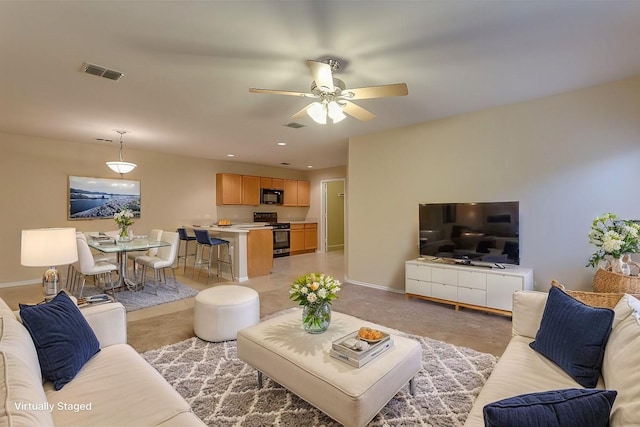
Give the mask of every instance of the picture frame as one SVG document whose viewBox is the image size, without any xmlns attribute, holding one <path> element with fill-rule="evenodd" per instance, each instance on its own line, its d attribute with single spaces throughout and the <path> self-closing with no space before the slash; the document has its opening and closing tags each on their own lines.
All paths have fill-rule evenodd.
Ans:
<svg viewBox="0 0 640 427">
<path fill-rule="evenodd" d="M 140 181 L 131 180 L 73 176 L 68 176 L 68 220 L 83 220 L 113 218 L 114 214 L 124 209 L 132 209 L 135 218 L 141 218 L 141 202 Z"/>
</svg>

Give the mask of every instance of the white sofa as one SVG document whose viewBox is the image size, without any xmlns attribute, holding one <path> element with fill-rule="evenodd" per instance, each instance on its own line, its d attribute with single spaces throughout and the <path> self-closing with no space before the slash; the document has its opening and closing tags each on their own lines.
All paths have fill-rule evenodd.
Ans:
<svg viewBox="0 0 640 427">
<path fill-rule="evenodd" d="M 192 412 L 188 404 L 153 367 L 148 364 L 133 348 L 126 344 L 126 314 L 124 308 L 119 302 L 84 308 L 81 311 L 98 338 L 101 350 L 84 365 L 73 380 L 57 392 L 50 382 L 43 382 L 37 352 L 29 333 L 4 301 L 0 299 L 0 397 L 2 401 L 0 408 L 0 425 L 17 426 L 105 426 L 109 425 L 154 426 L 204 426 L 203 422 Z"/>
<path fill-rule="evenodd" d="M 481 391 L 465 423 L 465 427 L 476 427 L 484 426 L 483 409 L 485 405 L 507 398 L 529 393 L 572 388 L 580 389 L 584 388 L 553 362 L 532 349 L 528 346 L 535 338 L 539 328 L 547 299 L 548 293 L 529 291 L 516 291 L 513 300 L 513 337 Z M 629 297 L 625 295 L 614 308 L 615 314 L 611 333 L 605 348 L 601 375 L 596 388 L 614 390 L 618 393 L 610 415 L 610 423 L 611 427 L 624 426 L 640 426 L 640 346 L 640 321 L 634 314 Z"/>
</svg>

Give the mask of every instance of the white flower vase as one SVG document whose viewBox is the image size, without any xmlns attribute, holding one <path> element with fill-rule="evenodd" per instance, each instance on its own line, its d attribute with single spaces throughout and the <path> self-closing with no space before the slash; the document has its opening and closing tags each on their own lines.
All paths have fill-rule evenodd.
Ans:
<svg viewBox="0 0 640 427">
<path fill-rule="evenodd" d="M 625 275 L 631 275 L 630 266 L 623 260 L 624 256 L 622 256 L 618 258 L 612 258 L 609 262 L 611 269 L 612 272 Z"/>
</svg>

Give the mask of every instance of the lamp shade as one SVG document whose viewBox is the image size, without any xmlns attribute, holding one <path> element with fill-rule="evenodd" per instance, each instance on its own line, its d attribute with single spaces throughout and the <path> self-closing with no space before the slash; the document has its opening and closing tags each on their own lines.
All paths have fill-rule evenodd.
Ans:
<svg viewBox="0 0 640 427">
<path fill-rule="evenodd" d="M 39 267 L 63 265 L 70 264 L 78 260 L 76 237 L 76 232 L 75 228 L 46 228 L 40 229 L 22 230 L 21 251 L 21 264 L 25 266 L 34 266 Z"/>
<path fill-rule="evenodd" d="M 130 172 L 136 168 L 137 166 L 136 164 L 127 162 L 119 161 L 109 161 L 111 162 L 106 162 L 107 166 L 115 172 L 122 174 L 125 174 Z"/>
</svg>

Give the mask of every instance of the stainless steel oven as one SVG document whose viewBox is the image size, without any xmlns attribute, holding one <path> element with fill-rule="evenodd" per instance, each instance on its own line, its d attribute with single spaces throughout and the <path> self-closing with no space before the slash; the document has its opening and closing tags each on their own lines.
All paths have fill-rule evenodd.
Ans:
<svg viewBox="0 0 640 427">
<path fill-rule="evenodd" d="M 282 257 L 290 255 L 290 227 L 289 223 L 277 223 L 271 224 L 273 227 L 273 257 Z"/>
<path fill-rule="evenodd" d="M 273 257 L 282 257 L 289 256 L 290 252 L 290 223 L 281 223 L 277 222 L 277 212 L 254 212 L 254 222 L 263 222 L 274 228 L 273 229 Z"/>
</svg>

